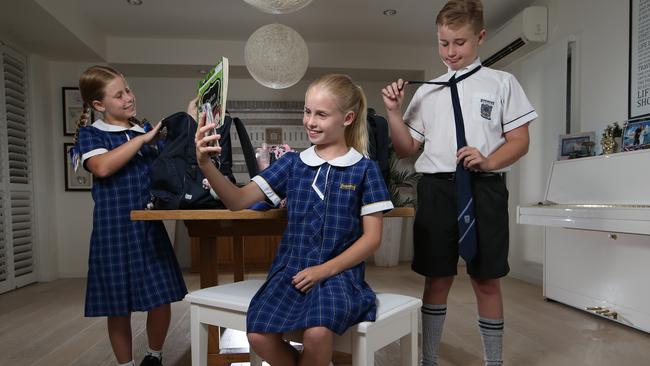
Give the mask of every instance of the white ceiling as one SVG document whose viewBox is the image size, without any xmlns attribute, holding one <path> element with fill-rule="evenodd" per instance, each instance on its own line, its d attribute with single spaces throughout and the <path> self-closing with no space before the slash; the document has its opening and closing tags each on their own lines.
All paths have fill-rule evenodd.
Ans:
<svg viewBox="0 0 650 366">
<path fill-rule="evenodd" d="M 245 41 L 259 26 L 275 22 L 283 23 L 297 30 L 307 42 L 404 44 L 433 46 L 435 16 L 446 0 L 314 0 L 306 8 L 294 13 L 282 15 L 265 14 L 240 0 L 145 0 L 142 6 L 131 6 L 124 0 L 0 0 L 0 34 L 19 43 L 30 52 L 39 53 L 51 59 L 75 61 L 98 61 L 99 57 L 79 40 L 78 23 L 83 23 L 101 37 L 119 37 L 227 40 Z M 534 2 L 533 0 L 484 0 L 485 20 L 488 31 L 495 30 L 516 13 Z M 394 9 L 399 12 L 390 18 L 381 14 L 384 9 Z"/>
</svg>

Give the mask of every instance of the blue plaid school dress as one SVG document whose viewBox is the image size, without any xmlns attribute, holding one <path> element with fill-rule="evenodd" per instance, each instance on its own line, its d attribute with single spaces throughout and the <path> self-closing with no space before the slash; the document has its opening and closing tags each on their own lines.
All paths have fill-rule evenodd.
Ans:
<svg viewBox="0 0 650 366">
<path fill-rule="evenodd" d="M 94 177 L 92 196 L 94 201 L 93 226 L 90 243 L 85 311 L 85 316 L 124 316 L 134 311 L 147 311 L 161 305 L 181 300 L 187 292 L 179 266 L 162 221 L 130 221 L 130 210 L 144 209 L 150 198 L 149 168 L 157 155 L 155 148 L 145 145 L 121 170 L 106 178 Z M 79 131 L 78 147 L 83 162 L 92 157 L 113 150 L 129 140 L 145 132 L 143 128 L 134 125 L 131 129 L 108 124 L 99 120 Z"/>
<path fill-rule="evenodd" d="M 323 326 L 340 335 L 351 325 L 364 321 L 374 321 L 376 313 L 375 295 L 364 279 L 365 266 L 363 262 L 321 282 L 304 294 L 291 284 L 293 275 L 306 268 L 323 263 L 339 255 L 355 242 L 362 234 L 361 216 L 394 208 L 376 163 L 364 157 L 353 148 L 345 155 L 327 162 L 320 158 L 312 147 L 300 153 L 288 153 L 253 179 L 274 203 L 278 204 L 282 197 L 287 197 L 288 224 L 265 283 L 251 301 L 247 315 L 247 332 L 278 333 L 318 326 Z"/>
</svg>

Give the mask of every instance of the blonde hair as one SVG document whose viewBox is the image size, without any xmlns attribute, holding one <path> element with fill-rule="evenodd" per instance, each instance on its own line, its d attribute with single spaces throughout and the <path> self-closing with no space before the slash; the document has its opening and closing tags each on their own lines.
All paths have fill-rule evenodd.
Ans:
<svg viewBox="0 0 650 366">
<path fill-rule="evenodd" d="M 80 128 L 91 123 L 90 119 L 92 108 L 92 102 L 96 100 L 100 101 L 104 99 L 106 86 L 117 77 L 124 77 L 119 71 L 107 66 L 96 65 L 88 68 L 80 75 L 79 84 L 80 93 L 83 103 L 83 109 L 80 117 L 76 124 L 76 129 L 73 140 L 73 144 L 77 141 Z M 143 125 L 140 121 L 132 117 L 129 122 L 139 125 Z"/>
<path fill-rule="evenodd" d="M 449 0 L 443 7 L 438 14 L 436 20 L 436 25 L 441 26 L 448 26 L 449 28 L 456 29 L 460 28 L 468 24 L 470 24 L 475 34 L 479 34 L 484 29 L 483 12 L 483 6 L 481 0 Z"/>
<path fill-rule="evenodd" d="M 308 91 L 315 87 L 320 87 L 325 89 L 333 95 L 336 101 L 336 104 L 341 112 L 346 113 L 353 110 L 356 119 L 345 129 L 345 135 L 346 145 L 353 148 L 365 156 L 368 156 L 368 135 L 366 123 L 367 111 L 367 104 L 365 95 L 361 87 L 356 84 L 348 75 L 342 74 L 329 74 L 320 77 L 309 85 Z"/>
</svg>

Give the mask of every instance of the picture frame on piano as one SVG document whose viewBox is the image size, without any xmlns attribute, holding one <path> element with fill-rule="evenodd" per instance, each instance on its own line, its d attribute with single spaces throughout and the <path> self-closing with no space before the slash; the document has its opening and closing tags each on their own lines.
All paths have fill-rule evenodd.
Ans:
<svg viewBox="0 0 650 366">
<path fill-rule="evenodd" d="M 589 132 L 585 132 L 563 135 L 559 135 L 558 154 L 557 160 L 564 160 L 577 158 L 591 156 L 593 155 L 593 147 L 595 144 L 595 134 L 594 130 Z"/>
<path fill-rule="evenodd" d="M 623 127 L 622 142 L 622 151 L 631 151 L 650 148 L 650 116 L 643 119 L 631 120 L 625 122 Z"/>
</svg>

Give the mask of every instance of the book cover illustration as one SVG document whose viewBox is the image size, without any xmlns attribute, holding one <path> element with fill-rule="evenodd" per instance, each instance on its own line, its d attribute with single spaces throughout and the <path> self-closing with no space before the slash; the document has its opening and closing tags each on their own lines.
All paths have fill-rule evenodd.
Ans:
<svg viewBox="0 0 650 366">
<path fill-rule="evenodd" d="M 215 130 L 219 128 L 223 125 L 225 118 L 225 112 L 227 99 L 228 79 L 228 70 L 229 66 L 227 58 L 222 57 L 220 61 L 216 64 L 198 84 L 198 111 L 212 110 L 212 113 L 206 113 L 206 124 L 211 122 L 216 123 Z"/>
</svg>

